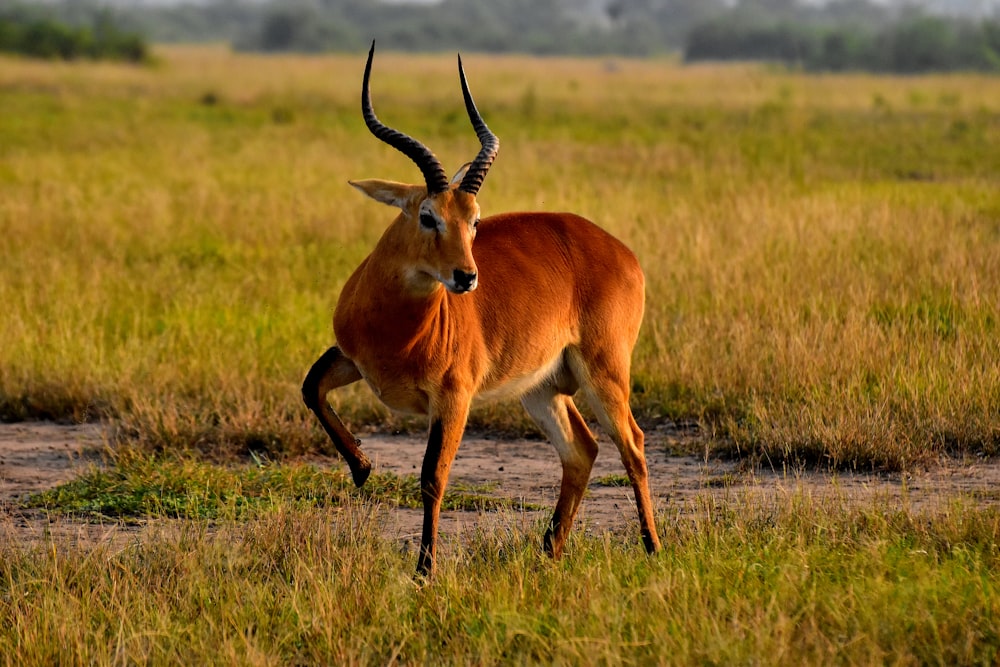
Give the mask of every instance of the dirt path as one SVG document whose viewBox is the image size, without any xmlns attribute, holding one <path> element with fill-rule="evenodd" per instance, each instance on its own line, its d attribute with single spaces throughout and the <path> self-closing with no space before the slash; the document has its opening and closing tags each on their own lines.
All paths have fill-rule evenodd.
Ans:
<svg viewBox="0 0 1000 667">
<path fill-rule="evenodd" d="M 80 425 L 66 426 L 49 423 L 19 423 L 15 424 L 0 424 L 0 502 L 9 501 L 22 495 L 50 488 L 72 478 L 77 469 L 94 459 L 92 452 L 102 444 L 102 435 L 99 425 Z"/>
<path fill-rule="evenodd" d="M 947 462 L 928 472 L 904 475 L 841 474 L 779 471 L 740 472 L 734 463 L 666 455 L 672 442 L 691 436 L 665 427 L 647 434 L 647 454 L 652 490 L 659 509 L 676 506 L 694 512 L 698 499 L 708 494 L 735 502 L 773 503 L 792 493 L 803 493 L 821 501 L 828 497 L 863 503 L 875 499 L 925 510 L 963 495 L 978 503 L 1000 504 L 1000 463 L 995 461 Z M 121 539 L 135 533 L 135 528 L 123 529 L 115 525 L 96 525 L 45 516 L 42 512 L 26 512 L 16 507 L 16 498 L 66 482 L 82 467 L 98 459 L 94 453 L 104 445 L 102 431 L 96 425 L 64 426 L 46 423 L 0 424 L 0 521 L 26 540 L 58 535 L 76 541 Z M 545 441 L 501 441 L 473 435 L 466 438 L 453 467 L 452 480 L 494 486 L 498 495 L 552 508 L 559 492 L 560 466 L 554 451 Z M 630 487 L 600 485 L 599 479 L 624 472 L 613 444 L 603 441 L 579 519 L 584 529 L 592 531 L 635 529 L 636 512 Z M 374 462 L 376 470 L 407 474 L 418 473 L 424 450 L 422 438 L 376 434 L 365 437 L 362 446 Z M 386 534 L 407 541 L 420 537 L 420 511 L 398 509 L 387 513 Z M 442 532 L 454 535 L 496 519 L 490 515 L 465 512 L 447 512 L 442 518 Z M 547 512 L 525 512 L 526 524 L 547 517 Z M 332 459 L 329 465 L 342 465 Z"/>
<path fill-rule="evenodd" d="M 1000 461 L 946 462 L 932 471 L 889 475 L 777 470 L 744 472 L 736 462 L 666 454 L 680 441 L 692 435 L 665 427 L 647 434 L 647 457 L 651 490 L 658 511 L 679 506 L 683 512 L 695 512 L 704 497 L 768 506 L 800 492 L 818 501 L 833 500 L 855 504 L 882 502 L 918 510 L 931 510 L 962 496 L 981 504 L 1000 504 Z M 546 441 L 502 441 L 475 436 L 465 438 L 454 465 L 451 479 L 478 484 L 495 484 L 496 494 L 553 508 L 558 497 L 561 469 L 555 452 Z M 619 531 L 627 527 L 637 531 L 637 516 L 631 486 L 605 486 L 598 481 L 609 475 L 622 476 L 625 472 L 614 445 L 604 438 L 578 519 L 587 531 Z M 362 446 L 372 459 L 376 469 L 389 470 L 399 474 L 418 473 L 425 447 L 422 441 L 412 437 L 380 435 L 363 440 Z M 401 538 L 419 538 L 421 512 L 414 510 L 394 510 L 394 529 Z M 466 529 L 489 518 L 466 512 L 453 512 L 442 518 L 442 530 Z M 548 519 L 548 510 L 528 516 Z"/>
<path fill-rule="evenodd" d="M 126 534 L 116 526 L 105 526 L 50 517 L 37 510 L 23 510 L 17 507 L 15 501 L 20 497 L 56 486 L 73 478 L 78 471 L 98 459 L 96 453 L 104 443 L 102 431 L 99 425 L 62 425 L 32 422 L 13 424 L 0 424 L 0 529 L 0 539 L 18 539 L 26 541 L 37 541 L 50 537 L 78 542 L 90 542 L 116 539 Z"/>
</svg>

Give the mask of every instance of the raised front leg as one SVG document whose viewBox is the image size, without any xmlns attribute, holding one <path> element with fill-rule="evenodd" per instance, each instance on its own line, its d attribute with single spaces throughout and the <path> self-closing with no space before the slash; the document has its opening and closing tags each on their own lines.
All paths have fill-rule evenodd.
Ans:
<svg viewBox="0 0 1000 667">
<path fill-rule="evenodd" d="M 434 569 L 440 510 L 452 463 L 459 447 L 464 430 L 468 413 L 468 401 L 464 406 L 459 409 L 432 417 L 427 448 L 421 469 L 421 486 L 424 514 L 420 551 L 417 564 L 417 575 L 431 576 Z"/>
<path fill-rule="evenodd" d="M 338 452 L 346 461 L 351 471 L 354 483 L 359 487 L 364 484 L 371 472 L 371 462 L 360 448 L 360 440 L 355 438 L 326 400 L 328 392 L 338 387 L 353 383 L 361 379 L 361 375 L 354 363 L 341 352 L 338 347 L 334 346 L 328 349 L 313 365 L 303 383 L 302 392 L 305 404 L 314 412 L 335 446 Z"/>
</svg>

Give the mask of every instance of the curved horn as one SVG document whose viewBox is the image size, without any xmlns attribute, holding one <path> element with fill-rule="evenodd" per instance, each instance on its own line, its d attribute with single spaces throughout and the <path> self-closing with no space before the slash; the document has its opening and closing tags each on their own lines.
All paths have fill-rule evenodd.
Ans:
<svg viewBox="0 0 1000 667">
<path fill-rule="evenodd" d="M 426 146 L 409 136 L 380 123 L 374 112 L 371 100 L 370 84 L 369 84 L 375 45 L 374 40 L 369 53 L 364 75 L 362 95 L 362 112 L 367 127 L 375 137 L 398 150 L 411 159 L 423 173 L 429 196 L 446 191 L 449 186 L 449 179 L 439 160 Z"/>
<path fill-rule="evenodd" d="M 459 54 L 458 63 L 461 82 L 466 108 L 471 122 L 481 143 L 482 147 L 462 181 L 458 189 L 473 195 L 477 194 L 487 173 L 496 157 L 499 147 L 499 138 L 491 132 L 483 120 L 476 107 L 470 92 L 462 64 L 461 56 Z"/>
</svg>

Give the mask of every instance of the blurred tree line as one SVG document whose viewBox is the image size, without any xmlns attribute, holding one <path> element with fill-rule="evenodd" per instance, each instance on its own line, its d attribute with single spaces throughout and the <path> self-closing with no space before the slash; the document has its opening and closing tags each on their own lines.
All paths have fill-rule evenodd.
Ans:
<svg viewBox="0 0 1000 667">
<path fill-rule="evenodd" d="M 965 70 L 1000 71 L 1000 19 L 977 19 L 927 14 L 912 7 L 896 12 L 858 0 L 835 2 L 822 7 L 801 5 L 787 0 L 746 0 L 691 29 L 684 45 L 684 60 L 762 60 L 779 62 L 813 71 L 834 71 L 855 70 L 904 73 Z M 783 4 L 786 11 L 773 11 Z"/>
<path fill-rule="evenodd" d="M 910 5 L 900 6 L 872 0 L 831 0 L 821 3 L 798 0 L 447 0 L 403 3 L 380 0 L 207 0 L 191 4 L 115 5 L 114 18 L 119 29 L 141 33 L 153 41 L 184 42 L 226 41 L 239 50 L 274 52 L 360 51 L 374 38 L 395 50 L 506 52 L 583 55 L 650 55 L 682 53 L 686 61 L 738 59 L 770 60 L 812 70 L 862 70 L 908 72 L 962 69 L 1000 71 L 1000 16 L 973 19 L 931 14 Z M 109 15 L 105 0 L 55 0 L 44 4 L 50 15 L 72 26 L 94 25 L 94 16 Z M 0 7 L 15 0 L 0 0 Z"/>
<path fill-rule="evenodd" d="M 149 48 L 145 39 L 137 33 L 123 30 L 118 26 L 109 12 L 105 11 L 94 12 L 85 24 L 69 25 L 39 11 L 20 5 L 0 6 L 0 52 L 14 53 L 37 58 L 70 60 L 84 58 L 122 60 L 132 62 L 143 62 L 149 58 Z"/>
</svg>

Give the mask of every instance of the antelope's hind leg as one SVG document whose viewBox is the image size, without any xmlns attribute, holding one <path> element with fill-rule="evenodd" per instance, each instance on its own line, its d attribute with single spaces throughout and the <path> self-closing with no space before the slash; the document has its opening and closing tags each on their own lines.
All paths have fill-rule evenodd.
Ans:
<svg viewBox="0 0 1000 667">
<path fill-rule="evenodd" d="M 562 464 L 562 479 L 559 498 L 550 524 L 545 534 L 543 543 L 545 551 L 557 560 L 561 555 L 568 535 L 586 489 L 598 450 L 597 443 L 569 395 L 562 393 L 554 385 L 542 385 L 523 397 L 522 404 L 556 449 Z"/>
<path fill-rule="evenodd" d="M 346 461 L 351 471 L 353 482 L 360 488 L 371 474 L 371 462 L 360 448 L 360 440 L 356 439 L 329 404 L 326 397 L 331 390 L 360 380 L 362 376 L 352 361 L 343 355 L 337 346 L 332 346 L 313 365 L 305 378 L 302 388 L 303 399 L 308 408 L 314 412 L 325 430 L 333 442 L 338 452 Z"/>
<path fill-rule="evenodd" d="M 630 348 L 617 355 L 594 355 L 594 361 L 588 364 L 580 353 L 570 355 L 569 360 L 573 374 L 581 386 L 587 400 L 602 426 L 617 446 L 625 469 L 633 487 L 638 513 L 642 540 L 647 553 L 654 553 L 660 549 L 660 541 L 656 529 L 652 501 L 648 483 L 648 471 L 644 449 L 644 434 L 635 421 L 629 403 L 630 386 L 628 361 Z"/>
</svg>

